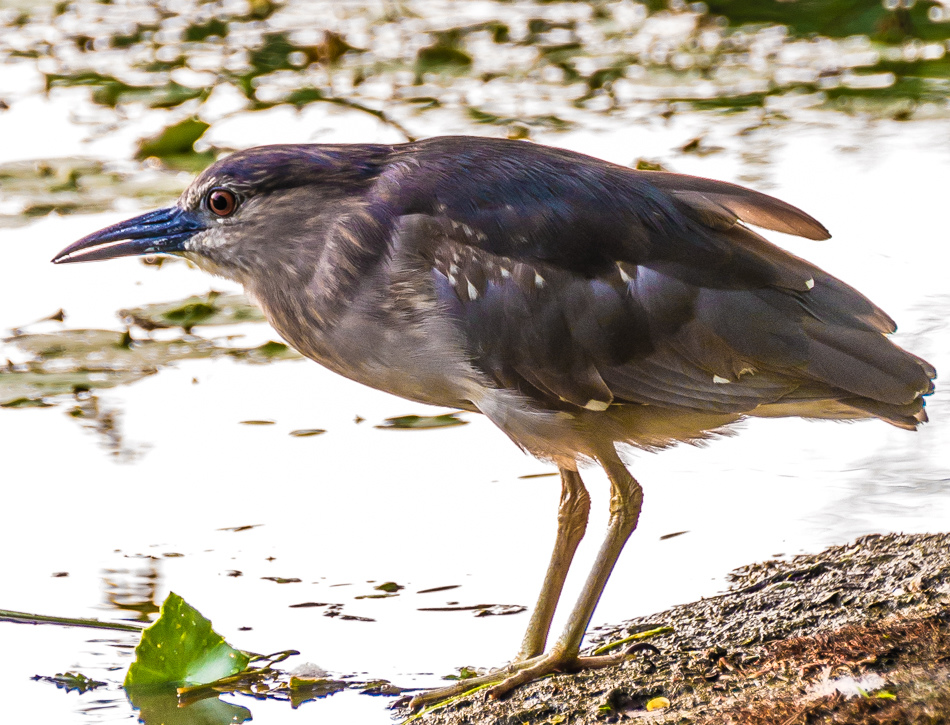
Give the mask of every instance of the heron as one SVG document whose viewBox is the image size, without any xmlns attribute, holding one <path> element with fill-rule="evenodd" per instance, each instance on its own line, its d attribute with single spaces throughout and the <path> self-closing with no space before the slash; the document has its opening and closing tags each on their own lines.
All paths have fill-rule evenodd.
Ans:
<svg viewBox="0 0 950 725">
<path fill-rule="evenodd" d="M 877 419 L 911 431 L 927 420 L 923 398 L 934 390 L 935 368 L 885 337 L 897 329 L 892 319 L 853 287 L 764 239 L 751 226 L 821 241 L 831 236 L 822 224 L 789 203 L 734 184 L 662 171 L 639 171 L 573 152 L 524 141 L 455 136 L 398 144 L 302 144 L 262 146 L 231 154 L 202 171 L 174 205 L 102 229 L 63 249 L 52 262 L 66 263 L 158 254 L 182 256 L 204 270 L 240 283 L 278 333 L 303 355 L 352 380 L 417 402 L 482 413 L 523 450 L 558 467 L 561 486 L 554 548 L 520 648 L 511 663 L 480 677 L 416 696 L 412 705 L 431 703 L 484 683 L 495 698 L 548 673 L 609 666 L 625 655 L 581 656 L 581 643 L 614 565 L 640 517 L 643 492 L 622 458 L 629 449 L 659 450 L 681 442 L 701 443 L 747 417 L 799 417 L 840 420 Z M 548 648 L 549 629 L 576 549 L 586 530 L 591 501 L 578 469 L 585 464 L 602 466 L 611 485 L 608 530 L 561 636 Z"/>
</svg>

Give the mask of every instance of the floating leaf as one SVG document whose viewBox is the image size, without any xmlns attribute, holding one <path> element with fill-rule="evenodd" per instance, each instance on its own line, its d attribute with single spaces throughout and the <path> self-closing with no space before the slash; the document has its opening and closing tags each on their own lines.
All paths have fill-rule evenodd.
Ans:
<svg viewBox="0 0 950 725">
<path fill-rule="evenodd" d="M 476 605 L 457 605 L 438 607 L 423 607 L 417 608 L 417 611 L 474 611 L 476 617 L 499 616 L 518 614 L 527 610 L 527 606 L 519 605 L 485 604 L 480 604 Z"/>
<path fill-rule="evenodd" d="M 376 590 L 385 592 L 390 593 L 394 593 L 405 588 L 405 587 L 394 582 L 386 582 L 373 588 Z"/>
<path fill-rule="evenodd" d="M 465 680 L 474 678 L 482 674 L 478 669 L 472 667 L 464 666 L 457 669 L 457 674 L 449 675 L 444 676 L 442 679 L 447 680 Z"/>
<path fill-rule="evenodd" d="M 183 40 L 186 42 L 198 42 L 203 41 L 210 37 L 216 36 L 222 38 L 228 37 L 229 29 L 229 25 L 217 17 L 213 17 L 205 23 L 193 23 L 185 30 Z"/>
<path fill-rule="evenodd" d="M 269 358 L 277 358 L 286 356 L 289 353 L 297 357 L 297 352 L 291 351 L 288 345 L 273 341 L 269 341 L 254 349 L 255 353 L 261 356 Z"/>
<path fill-rule="evenodd" d="M 443 586 L 433 587 L 417 591 L 417 594 L 424 594 L 442 592 L 458 588 L 462 585 L 445 585 Z"/>
<path fill-rule="evenodd" d="M 256 348 L 235 348 L 200 338 L 169 340 L 135 339 L 129 333 L 106 330 L 62 330 L 53 333 L 23 334 L 2 340 L 33 356 L 28 362 L 0 367 L 0 406 L 12 408 L 45 407 L 50 405 L 49 397 L 125 385 L 154 374 L 161 368 L 179 360 L 212 358 L 224 355 L 250 363 L 266 363 L 288 359 L 299 359 L 300 355 L 282 343 L 270 342 Z M 83 411 L 76 411 L 75 417 L 83 417 Z"/>
<path fill-rule="evenodd" d="M 192 118 L 167 127 L 157 135 L 140 141 L 134 158 L 142 160 L 153 157 L 161 159 L 167 166 L 195 171 L 203 169 L 214 161 L 216 155 L 214 151 L 198 152 L 194 149 L 194 144 L 210 126 L 205 122 Z"/>
<path fill-rule="evenodd" d="M 446 45 L 438 44 L 422 48 L 417 53 L 417 72 L 422 73 L 430 71 L 439 72 L 463 72 L 472 66 L 472 59 L 470 55 L 460 49 Z"/>
<path fill-rule="evenodd" d="M 664 171 L 668 170 L 661 163 L 641 158 L 639 158 L 634 165 L 635 170 L 648 171 Z"/>
<path fill-rule="evenodd" d="M 210 622 L 173 591 L 166 598 L 156 622 L 143 632 L 142 638 L 135 650 L 136 658 L 126 676 L 124 685 L 127 689 L 152 688 L 167 688 L 208 683 L 244 670 L 249 661 L 248 655 L 228 645 L 221 636 L 213 630 Z"/>
<path fill-rule="evenodd" d="M 146 330 L 174 327 L 181 327 L 187 331 L 197 326 L 211 326 L 264 321 L 265 317 L 258 307 L 250 303 L 244 295 L 236 294 L 222 294 L 212 290 L 206 295 L 189 297 L 182 300 L 119 310 L 118 315 L 129 324 L 134 324 Z M 273 345 L 281 345 L 286 349 L 281 343 L 269 343 Z"/>
<path fill-rule="evenodd" d="M 144 159 L 152 156 L 162 158 L 174 155 L 194 153 L 194 144 L 205 132 L 209 127 L 208 123 L 192 118 L 167 127 L 157 135 L 140 142 L 135 157 L 139 159 Z"/>
<path fill-rule="evenodd" d="M 288 434 L 294 437 L 310 437 L 326 433 L 326 429 L 299 429 L 297 430 L 293 430 Z"/>
<path fill-rule="evenodd" d="M 145 207 L 164 204 L 178 196 L 184 187 L 183 181 L 170 174 L 153 171 L 119 171 L 102 161 L 82 158 L 53 158 L 33 161 L 19 161 L 0 164 L 0 194 L 4 202 L 4 212 L 0 214 L 0 227 L 20 226 L 35 218 L 51 214 L 97 213 L 114 209 L 116 199 L 138 198 Z"/>
<path fill-rule="evenodd" d="M 361 694 L 377 696 L 391 696 L 400 694 L 408 689 L 399 687 L 386 680 L 376 680 L 364 684 L 360 690 Z"/>
<path fill-rule="evenodd" d="M 53 407 L 53 404 L 47 402 L 41 398 L 17 398 L 0 403 L 0 407 L 7 408 L 22 408 L 45 407 Z"/>
<path fill-rule="evenodd" d="M 37 681 L 44 681 L 52 683 L 68 692 L 75 690 L 81 694 L 99 687 L 106 685 L 107 683 L 89 678 L 81 673 L 69 672 L 64 673 L 58 673 L 54 676 L 43 676 L 37 675 L 30 679 Z"/>
<path fill-rule="evenodd" d="M 449 427 L 468 424 L 468 421 L 462 420 L 457 417 L 458 413 L 450 413 L 436 416 L 423 416 L 411 415 L 395 417 L 386 419 L 384 423 L 375 427 L 381 429 L 428 429 Z"/>
</svg>

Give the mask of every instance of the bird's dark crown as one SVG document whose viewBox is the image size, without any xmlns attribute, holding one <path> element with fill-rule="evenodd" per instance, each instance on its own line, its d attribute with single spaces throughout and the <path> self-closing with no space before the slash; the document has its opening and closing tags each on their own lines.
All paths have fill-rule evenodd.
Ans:
<svg viewBox="0 0 950 725">
<path fill-rule="evenodd" d="M 234 153 L 205 170 L 186 191 L 180 203 L 184 208 L 196 208 L 209 189 L 217 187 L 227 188 L 242 196 L 265 193 L 315 184 L 337 186 L 342 190 L 354 191 L 366 185 L 378 172 L 392 147 L 381 145 L 322 145 L 288 144 L 257 147 Z"/>
</svg>

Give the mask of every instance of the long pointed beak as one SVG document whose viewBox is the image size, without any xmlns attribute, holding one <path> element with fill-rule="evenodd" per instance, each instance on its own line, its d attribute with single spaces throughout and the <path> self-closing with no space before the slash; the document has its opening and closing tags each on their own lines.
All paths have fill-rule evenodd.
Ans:
<svg viewBox="0 0 950 725">
<path fill-rule="evenodd" d="M 175 207 L 161 209 L 118 223 L 84 237 L 63 250 L 52 259 L 52 263 L 65 263 L 111 259 L 126 256 L 184 252 L 184 242 L 198 232 L 206 228 L 198 214 Z"/>
</svg>

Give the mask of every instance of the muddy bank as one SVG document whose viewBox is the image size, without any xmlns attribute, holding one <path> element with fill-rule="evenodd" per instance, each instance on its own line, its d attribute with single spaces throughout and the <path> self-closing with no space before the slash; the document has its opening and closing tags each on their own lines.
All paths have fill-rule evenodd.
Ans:
<svg viewBox="0 0 950 725">
<path fill-rule="evenodd" d="M 950 535 L 868 535 L 849 545 L 791 559 L 751 565 L 735 571 L 730 592 L 590 633 L 588 654 L 624 640 L 638 644 L 625 663 L 600 671 L 556 675 L 520 688 L 504 701 L 491 701 L 480 691 L 420 717 L 417 722 L 451 725 L 504 725 L 642 721 L 653 723 L 701 724 L 712 723 L 803 725 L 815 723 L 933 724 L 950 722 Z"/>
</svg>

